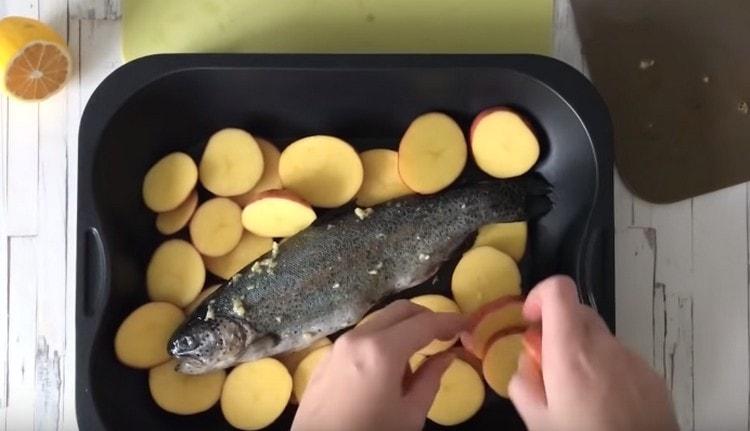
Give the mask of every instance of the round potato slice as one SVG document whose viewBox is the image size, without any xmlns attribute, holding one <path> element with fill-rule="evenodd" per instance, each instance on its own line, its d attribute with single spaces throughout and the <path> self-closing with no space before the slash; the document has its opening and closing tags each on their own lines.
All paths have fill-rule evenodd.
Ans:
<svg viewBox="0 0 750 431">
<path fill-rule="evenodd" d="M 240 242 L 243 231 L 241 219 L 241 209 L 235 202 L 227 198 L 214 198 L 202 204 L 195 212 L 189 226 L 190 236 L 195 247 L 201 254 L 211 257 L 223 256 L 232 251 Z"/>
<path fill-rule="evenodd" d="M 174 239 L 166 241 L 158 247 L 152 256 L 147 269 L 146 280 L 149 297 L 154 301 L 163 301 L 172 303 L 179 307 L 184 307 L 196 298 L 205 282 L 205 267 L 200 255 L 191 244 L 182 240 Z"/>
<path fill-rule="evenodd" d="M 480 113 L 476 118 L 471 128 L 471 145 L 473 156 L 479 168 L 486 173 L 497 178 L 507 178 L 521 175 L 528 171 L 536 162 L 539 157 L 540 151 L 539 142 L 529 126 L 520 115 L 507 108 L 498 107 L 488 109 Z"/>
<path fill-rule="evenodd" d="M 455 359 L 442 376 L 439 389 L 428 413 L 427 418 L 440 425 L 451 426 L 465 422 L 476 414 L 482 406 L 485 396 L 485 387 L 479 374 L 472 366 L 460 359 Z"/>
<path fill-rule="evenodd" d="M 226 420 L 234 427 L 243 430 L 257 430 L 267 427 L 279 417 L 289 402 L 292 390 L 292 379 L 289 373 L 282 363 L 272 358 L 265 358 L 257 361 L 245 363 L 232 370 L 226 380 L 221 396 L 221 408 Z"/>
<path fill-rule="evenodd" d="M 480 227 L 476 238 L 473 247 L 488 245 L 493 247 L 509 255 L 517 262 L 521 261 L 526 249 L 528 227 L 526 221 L 521 222 L 501 223 L 490 224 Z"/>
<path fill-rule="evenodd" d="M 189 305 L 185 307 L 185 314 L 189 316 L 197 309 L 200 304 L 221 286 L 220 284 L 214 284 L 202 290 L 199 294 Z"/>
<path fill-rule="evenodd" d="M 217 257 L 204 257 L 206 267 L 210 272 L 224 279 L 228 279 L 245 267 L 272 249 L 273 240 L 269 238 L 257 236 L 250 232 L 244 231 L 238 244 L 230 253 Z"/>
<path fill-rule="evenodd" d="M 325 208 L 333 208 L 338 207 L 352 200 L 362 184 L 363 178 L 363 166 L 358 154 L 349 144 L 340 139 L 330 136 L 319 135 L 301 139 L 292 143 L 282 152 L 279 162 L 279 174 L 284 187 L 294 192 L 314 206 Z"/>
<path fill-rule="evenodd" d="M 135 310 L 122 322 L 115 336 L 115 353 L 119 361 L 130 367 L 145 369 L 165 362 L 169 360 L 167 349 L 168 340 L 184 319 L 184 315 L 181 309 L 172 304 L 164 302 L 152 302 L 144 305 Z"/>
<path fill-rule="evenodd" d="M 207 190 L 219 196 L 235 196 L 247 192 L 257 184 L 262 175 L 264 167 L 263 155 L 256 140 L 248 133 L 242 130 L 233 128 L 228 128 L 219 131 L 212 135 L 207 144 L 200 162 L 199 169 L 200 181 Z"/>
<path fill-rule="evenodd" d="M 261 138 L 255 138 L 263 155 L 264 165 L 263 174 L 257 183 L 250 191 L 232 198 L 236 202 L 242 207 L 246 206 L 258 193 L 269 190 L 281 189 L 282 185 L 278 169 L 280 155 L 280 151 L 272 144 L 268 141 Z"/>
<path fill-rule="evenodd" d="M 434 312 L 447 313 L 461 313 L 458 305 L 452 300 L 442 295 L 428 294 L 411 298 L 410 301 L 416 304 L 424 307 Z M 459 338 L 457 336 L 450 340 L 434 340 L 417 352 L 420 355 L 428 356 L 436 354 L 451 348 Z"/>
<path fill-rule="evenodd" d="M 517 332 L 508 334 L 498 334 L 498 337 L 490 342 L 490 346 L 487 351 L 482 363 L 484 377 L 490 387 L 501 397 L 508 398 L 508 385 L 517 368 L 519 355 L 524 350 L 523 337 L 522 333 Z"/>
<path fill-rule="evenodd" d="M 312 376 L 320 362 L 331 352 L 333 346 L 329 345 L 328 346 L 324 346 L 313 351 L 302 360 L 298 365 L 294 373 L 293 384 L 293 389 L 296 400 L 301 400 Z"/>
<path fill-rule="evenodd" d="M 177 232 L 186 226 L 198 205 L 198 194 L 196 190 L 193 191 L 186 200 L 176 208 L 170 211 L 158 213 L 156 220 L 156 227 L 159 232 L 165 235 L 170 235 Z"/>
<path fill-rule="evenodd" d="M 521 295 L 521 279 L 520 272 L 514 260 L 508 255 L 489 246 L 481 246 L 467 251 L 458 263 L 453 273 L 451 287 L 454 299 L 463 313 L 468 314 L 472 313 L 484 305 L 502 296 Z"/>
<path fill-rule="evenodd" d="M 411 123 L 401 140 L 398 152 L 398 167 L 401 178 L 408 188 L 418 193 L 425 194 L 435 193 L 447 187 L 457 179 L 463 170 L 467 159 L 467 144 L 461 129 L 455 121 L 445 114 L 435 112 L 421 115 Z"/>
<path fill-rule="evenodd" d="M 279 356 L 278 358 L 287 368 L 292 375 L 293 375 L 301 361 L 311 353 L 316 350 L 323 347 L 332 345 L 332 341 L 327 337 L 320 338 L 307 347 L 297 351 L 289 352 Z"/>
<path fill-rule="evenodd" d="M 206 411 L 212 407 L 219 400 L 226 375 L 224 369 L 201 375 L 189 375 L 177 372 L 175 360 L 169 362 L 153 368 L 149 372 L 149 387 L 151 395 L 157 405 L 168 412 L 181 415 L 190 415 Z"/>
<path fill-rule="evenodd" d="M 356 204 L 365 207 L 370 207 L 400 197 L 412 194 L 414 192 L 405 185 L 400 176 L 398 170 L 398 152 L 386 149 L 373 149 L 361 153 L 360 157 L 362 161 L 364 172 L 363 183 L 356 196 Z"/>
<path fill-rule="evenodd" d="M 164 212 L 173 210 L 186 200 L 197 183 L 198 171 L 194 161 L 187 154 L 180 152 L 174 152 L 164 157 L 151 167 L 144 179 L 142 191 L 144 201 L 147 207 L 156 212 Z"/>
<path fill-rule="evenodd" d="M 317 217 L 315 212 L 305 200 L 290 191 L 282 190 L 270 190 L 259 194 L 242 210 L 242 225 L 249 231 L 261 237 L 288 237 L 294 235 L 311 225 Z"/>
</svg>

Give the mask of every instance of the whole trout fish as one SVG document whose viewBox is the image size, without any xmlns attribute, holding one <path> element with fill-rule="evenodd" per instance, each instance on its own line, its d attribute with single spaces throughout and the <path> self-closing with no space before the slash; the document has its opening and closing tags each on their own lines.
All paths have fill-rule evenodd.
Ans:
<svg viewBox="0 0 750 431">
<path fill-rule="evenodd" d="M 203 302 L 172 336 L 167 349 L 178 362 L 177 371 L 189 374 L 199 374 L 272 355 L 302 349 L 318 339 L 357 323 L 369 309 L 390 295 L 417 285 L 431 278 L 472 233 L 486 223 L 520 221 L 548 210 L 551 203 L 543 195 L 548 187 L 535 177 L 476 184 L 452 189 L 433 196 L 412 196 L 391 201 L 367 210 L 360 209 L 315 224 L 276 246 L 274 250 L 237 274 Z"/>
</svg>

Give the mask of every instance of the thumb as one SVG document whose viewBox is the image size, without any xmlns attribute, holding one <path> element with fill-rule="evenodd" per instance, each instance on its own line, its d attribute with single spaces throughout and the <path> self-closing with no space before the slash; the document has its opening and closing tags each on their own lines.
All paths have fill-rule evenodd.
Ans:
<svg viewBox="0 0 750 431">
<path fill-rule="evenodd" d="M 519 357 L 517 370 L 509 384 L 509 397 L 529 430 L 533 430 L 546 429 L 547 404 L 543 379 L 540 368 L 526 352 L 522 352 Z"/>
<path fill-rule="evenodd" d="M 418 368 L 412 377 L 406 396 L 407 400 L 414 408 L 425 416 L 430 408 L 439 389 L 442 376 L 449 367 L 455 358 L 454 354 L 447 353 L 437 355 L 429 358 Z"/>
</svg>

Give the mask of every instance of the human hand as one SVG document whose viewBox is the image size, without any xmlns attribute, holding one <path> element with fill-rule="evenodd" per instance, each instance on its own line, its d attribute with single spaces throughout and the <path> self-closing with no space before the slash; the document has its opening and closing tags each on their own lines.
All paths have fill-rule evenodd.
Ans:
<svg viewBox="0 0 750 431">
<path fill-rule="evenodd" d="M 524 305 L 523 314 L 528 321 L 542 324 L 542 338 L 541 373 L 536 363 L 524 352 L 519 359 L 519 368 L 509 384 L 510 397 L 526 425 L 532 431 L 546 430 L 565 431 L 678 430 L 670 399 L 664 382 L 645 362 L 615 339 L 602 319 L 590 308 L 579 303 L 575 285 L 568 277 L 556 276 L 543 281 L 531 291 Z"/>
<path fill-rule="evenodd" d="M 351 330 L 337 339 L 331 353 L 320 364 L 307 387 L 292 426 L 292 431 L 381 430 L 422 430 L 427 413 L 439 388 L 441 376 L 453 359 L 452 354 L 442 354 L 431 357 L 412 374 L 407 363 L 411 356 L 434 339 L 448 340 L 457 335 L 464 327 L 464 318 L 454 313 L 434 313 L 425 308 L 404 300 L 399 300 L 380 310 L 365 323 Z"/>
</svg>

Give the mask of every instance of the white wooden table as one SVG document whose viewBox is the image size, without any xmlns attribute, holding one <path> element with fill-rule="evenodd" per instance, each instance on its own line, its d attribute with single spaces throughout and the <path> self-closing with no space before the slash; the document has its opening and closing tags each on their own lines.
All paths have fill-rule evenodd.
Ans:
<svg viewBox="0 0 750 431">
<path fill-rule="evenodd" d="M 75 406 L 75 254 L 77 139 L 80 114 L 92 91 L 107 74 L 120 65 L 118 21 L 72 19 L 68 16 L 76 0 L 0 0 L 0 15 L 26 15 L 52 24 L 68 41 L 74 60 L 74 75 L 65 90 L 42 104 L 23 104 L 0 98 L 0 430 L 37 430 L 76 429 Z M 672 390 L 683 430 L 748 430 L 749 396 L 748 287 L 750 234 L 748 212 L 749 190 L 746 184 L 671 205 L 653 206 L 633 197 L 616 177 L 615 188 L 617 335 L 662 373 Z M 579 68 L 584 68 L 567 1 L 558 1 L 555 55 Z"/>
</svg>

